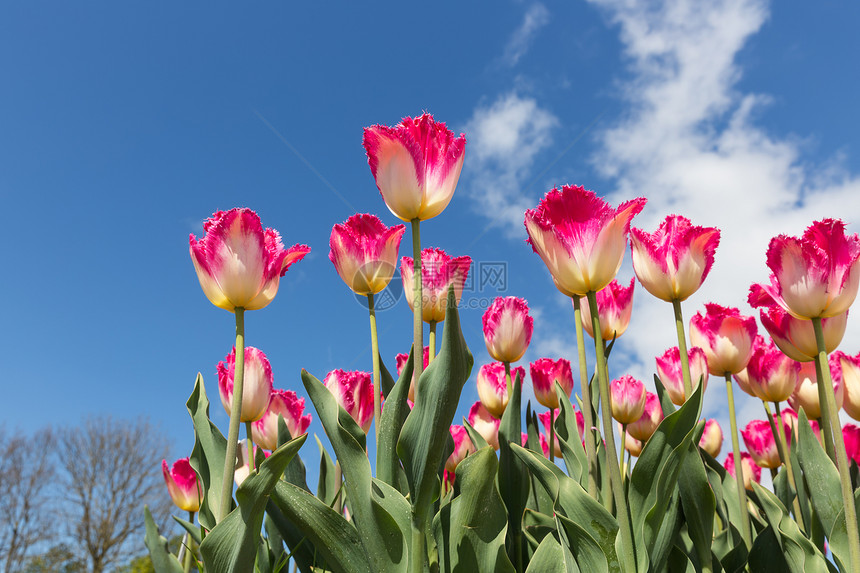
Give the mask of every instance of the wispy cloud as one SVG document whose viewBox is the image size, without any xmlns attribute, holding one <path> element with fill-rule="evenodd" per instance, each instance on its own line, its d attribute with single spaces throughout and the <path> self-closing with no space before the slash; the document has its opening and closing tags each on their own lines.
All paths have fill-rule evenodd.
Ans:
<svg viewBox="0 0 860 573">
<path fill-rule="evenodd" d="M 510 67 L 514 67 L 528 50 L 537 32 L 542 28 L 549 23 L 550 14 L 547 8 L 541 3 L 536 3 L 529 6 L 521 24 L 514 32 L 510 38 L 505 48 L 502 58 L 502 63 Z"/>
</svg>

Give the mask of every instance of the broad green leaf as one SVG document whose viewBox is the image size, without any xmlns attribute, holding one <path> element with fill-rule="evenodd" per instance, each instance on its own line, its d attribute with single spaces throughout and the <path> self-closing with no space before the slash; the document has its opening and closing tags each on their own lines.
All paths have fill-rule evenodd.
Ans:
<svg viewBox="0 0 860 573">
<path fill-rule="evenodd" d="M 408 544 L 411 540 L 408 529 L 403 529 L 385 507 L 380 505 L 374 495 L 370 464 L 365 449 L 366 435 L 350 415 L 341 407 L 328 389 L 315 377 L 303 369 L 302 379 L 309 396 L 315 407 L 319 419 L 325 430 L 341 466 L 344 478 L 344 485 L 351 508 L 351 517 L 357 529 L 362 532 L 361 539 L 374 570 L 379 573 L 405 571 L 408 567 Z"/>
<path fill-rule="evenodd" d="M 560 408 L 560 414 L 555 424 L 556 428 L 556 437 L 559 441 L 563 459 L 569 475 L 581 484 L 584 488 L 588 488 L 588 459 L 583 444 L 583 437 L 579 433 L 577 425 L 575 412 L 569 400 L 560 385 L 556 382 L 555 390 L 559 400 Z"/>
<path fill-rule="evenodd" d="M 526 509 L 523 515 L 522 526 L 523 530 L 529 534 L 539 544 L 545 536 L 556 531 L 556 523 L 554 517 L 530 509 Z"/>
<path fill-rule="evenodd" d="M 656 533 L 650 546 L 646 548 L 640 543 L 637 547 L 637 565 L 640 571 L 661 571 L 665 569 L 679 533 L 683 520 L 682 512 L 680 510 L 680 494 L 676 491 L 671 497 L 665 512 L 665 516 Z"/>
<path fill-rule="evenodd" d="M 439 552 L 439 563 L 442 571 L 483 572 L 514 572 L 514 568 L 505 551 L 505 538 L 507 527 L 507 518 L 495 482 L 498 464 L 494 450 L 489 446 L 465 458 L 457 467 L 457 479 L 461 484 L 461 494 L 439 512 L 433 522 L 433 530 Z"/>
<path fill-rule="evenodd" d="M 279 481 L 287 465 L 306 439 L 304 435 L 276 449 L 259 467 L 256 473 L 249 475 L 236 490 L 237 507 L 210 531 L 200 545 L 200 552 L 206 567 L 207 573 L 250 573 L 254 571 L 254 564 L 267 502 L 271 492 Z"/>
<path fill-rule="evenodd" d="M 529 483 L 529 499 L 527 503 L 527 507 L 539 512 L 546 514 L 552 513 L 554 502 L 550 498 L 545 489 L 538 485 L 534 476 L 529 473 L 528 479 Z M 526 417 L 527 431 L 528 438 L 527 445 L 529 450 L 539 454 L 542 454 L 539 438 L 540 433 L 537 416 L 531 409 L 530 401 L 527 405 Z"/>
<path fill-rule="evenodd" d="M 463 420 L 463 424 L 466 429 L 469 436 L 476 450 L 479 450 L 489 445 L 480 433 L 478 433 L 465 417 Z"/>
<path fill-rule="evenodd" d="M 145 532 L 144 542 L 148 550 L 154 568 L 157 573 L 182 573 L 183 569 L 176 557 L 169 552 L 167 539 L 161 536 L 149 510 L 148 506 L 144 506 Z"/>
<path fill-rule="evenodd" d="M 201 479 L 203 495 L 198 516 L 199 523 L 207 529 L 215 527 L 216 521 L 212 508 L 218 508 L 221 501 L 222 483 L 226 453 L 226 439 L 209 418 L 209 404 L 204 385 L 202 375 L 198 373 L 193 391 L 186 404 L 188 411 L 191 416 L 195 432 L 195 442 L 190 459 L 190 463 Z"/>
<path fill-rule="evenodd" d="M 323 445 L 319 438 L 315 434 L 315 438 L 320 454 L 320 462 L 318 483 L 317 490 L 317 497 L 323 501 L 327 506 L 332 506 L 335 500 L 340 485 L 336 483 L 335 474 L 335 464 Z"/>
<path fill-rule="evenodd" d="M 396 447 L 403 424 L 410 411 L 407 400 L 413 372 L 413 356 L 410 350 L 409 358 L 402 371 L 398 381 L 388 393 L 380 416 L 379 427 L 376 470 L 377 478 L 400 489 L 399 478 L 401 471 L 400 462 L 396 452 Z"/>
<path fill-rule="evenodd" d="M 266 508 L 266 518 L 264 522 L 264 527 L 271 538 L 271 531 L 274 529 L 287 545 L 300 570 L 304 573 L 310 573 L 315 562 L 314 557 L 315 549 L 312 543 L 298 527 L 290 520 L 285 517 L 273 500 L 269 499 Z M 272 496 L 276 495 L 273 491 Z"/>
<path fill-rule="evenodd" d="M 403 425 L 397 447 L 397 451 L 406 472 L 414 513 L 418 521 L 424 522 L 430 514 L 435 492 L 439 489 L 437 473 L 449 433 L 449 429 L 457 409 L 462 389 L 471 372 L 473 359 L 461 332 L 453 285 L 448 292 L 446 317 L 439 354 L 422 374 L 415 391 L 415 404 Z"/>
<path fill-rule="evenodd" d="M 562 515 L 556 515 L 559 531 L 566 540 L 580 570 L 591 573 L 609 573 L 606 557 L 596 541 L 580 526 Z"/>
<path fill-rule="evenodd" d="M 511 396 L 500 423 L 499 434 L 499 458 L 498 487 L 508 515 L 508 537 L 507 544 L 509 557 L 514 564 L 521 560 L 520 566 L 524 565 L 525 561 L 523 542 L 521 534 L 522 516 L 528 500 L 528 472 L 522 462 L 511 452 L 510 443 L 521 444 L 521 391 L 522 379 L 518 374 L 513 381 Z"/>
<path fill-rule="evenodd" d="M 525 573 L 567 573 L 564 563 L 564 559 L 561 546 L 558 541 L 551 535 L 547 535 L 543 539 L 532 557 L 528 567 Z"/>
<path fill-rule="evenodd" d="M 661 407 L 665 416 L 675 412 L 677 409 L 668 394 L 663 383 L 655 373 L 654 378 L 656 393 L 660 401 Z"/>
<path fill-rule="evenodd" d="M 200 526 L 180 518 L 176 516 L 172 516 L 175 521 L 189 534 L 194 542 L 199 545 L 202 540 Z"/>
<path fill-rule="evenodd" d="M 382 355 L 378 355 L 380 370 L 381 391 L 385 400 L 387 400 L 391 391 L 395 385 L 395 381 L 391 374 L 387 369 L 381 356 Z"/>
<path fill-rule="evenodd" d="M 307 485 L 306 478 L 306 468 L 298 452 L 292 458 L 284 472 L 283 477 L 287 482 L 301 487 L 307 491 L 310 491 Z M 287 443 L 293 439 L 290 433 L 283 416 L 278 414 L 278 435 L 277 446 L 279 447 Z M 262 450 L 257 448 L 257 456 L 262 456 Z"/>
<path fill-rule="evenodd" d="M 840 510 L 829 538 L 834 557 L 843 570 L 847 571 L 848 567 L 842 565 L 849 562 L 846 557 L 850 558 L 849 551 L 849 545 L 844 508 Z M 855 514 L 860 515 L 860 490 L 854 491 Z"/>
<path fill-rule="evenodd" d="M 713 529 L 716 506 L 715 496 L 709 483 L 696 440 L 688 445 L 689 450 L 682 463 L 678 484 L 683 512 L 686 519 L 687 529 L 700 563 L 711 562 L 712 558 L 711 546 L 713 538 Z"/>
</svg>

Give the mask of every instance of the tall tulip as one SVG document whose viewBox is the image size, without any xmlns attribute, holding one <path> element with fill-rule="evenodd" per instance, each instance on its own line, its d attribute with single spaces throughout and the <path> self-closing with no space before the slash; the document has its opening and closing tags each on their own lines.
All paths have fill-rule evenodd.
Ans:
<svg viewBox="0 0 860 573">
<path fill-rule="evenodd" d="M 705 424 L 702 436 L 700 439 L 699 446 L 712 457 L 715 458 L 719 455 L 722 448 L 723 438 L 723 434 L 720 426 L 716 419 L 708 419 Z"/>
<path fill-rule="evenodd" d="M 196 473 L 190 464 L 189 457 L 176 460 L 170 469 L 166 460 L 162 460 L 162 469 L 165 482 L 170 496 L 174 504 L 181 510 L 191 512 L 196 512 L 200 509 L 202 490 L 202 486 Z"/>
<path fill-rule="evenodd" d="M 683 377 L 683 369 L 680 357 L 680 349 L 676 346 L 665 351 L 661 356 L 656 358 L 657 375 L 667 392 L 672 402 L 676 405 L 681 406 L 686 402 L 687 396 L 685 392 Z M 707 360 L 704 351 L 698 347 L 692 347 L 688 352 L 688 362 L 694 391 L 701 381 L 706 389 L 709 376 Z"/>
<path fill-rule="evenodd" d="M 752 491 L 752 482 L 760 483 L 761 475 L 761 469 L 753 460 L 751 456 L 746 451 L 741 454 L 742 477 L 741 481 L 744 486 L 744 491 L 748 490 Z M 732 476 L 737 477 L 735 471 L 734 456 L 732 452 L 728 453 L 724 463 L 726 471 Z"/>
<path fill-rule="evenodd" d="M 260 419 L 267 410 L 273 387 L 273 376 L 271 366 L 265 354 L 255 347 L 247 346 L 244 350 L 244 375 L 243 394 L 239 418 L 241 422 L 252 422 Z M 235 374 L 237 366 L 236 351 L 234 347 L 224 360 L 218 363 L 217 370 L 221 400 L 226 412 L 230 415 L 233 398 Z"/>
<path fill-rule="evenodd" d="M 601 328 L 601 335 L 604 340 L 611 340 L 619 337 L 626 331 L 631 318 L 634 287 L 634 279 L 631 279 L 629 287 L 622 287 L 614 278 L 608 285 L 596 293 L 596 299 Z M 580 301 L 586 310 L 581 319 L 583 327 L 590 337 L 594 338 L 590 309 L 587 297 L 581 297 Z"/>
<path fill-rule="evenodd" d="M 312 420 L 311 414 L 304 415 L 305 398 L 299 398 L 293 390 L 281 390 L 277 389 L 272 391 L 268 408 L 262 418 L 252 423 L 252 436 L 255 443 L 268 450 L 276 450 L 278 443 L 278 417 L 282 416 L 284 420 L 291 437 L 295 438 L 305 433 Z"/>
<path fill-rule="evenodd" d="M 481 366 L 477 376 L 477 389 L 480 400 L 492 416 L 500 419 L 506 408 L 509 398 L 509 390 L 506 378 L 506 366 L 498 361 Z M 519 377 L 523 381 L 525 373 L 524 368 L 518 367 L 513 370 L 513 378 Z"/>
<path fill-rule="evenodd" d="M 562 357 L 555 361 L 550 358 L 540 358 L 530 364 L 530 375 L 537 401 L 547 408 L 554 409 L 559 407 L 559 400 L 554 388 L 557 381 L 569 398 L 573 388 L 573 380 L 570 362 Z"/>
<path fill-rule="evenodd" d="M 374 387 L 369 373 L 361 371 L 345 371 L 337 369 L 328 373 L 323 382 L 326 387 L 333 395 L 340 406 L 350 415 L 366 434 L 369 430 L 373 419 L 374 393 Z"/>
<path fill-rule="evenodd" d="M 487 443 L 497 450 L 499 449 L 499 438 L 498 434 L 500 425 L 500 420 L 492 416 L 490 413 L 479 400 L 471 406 L 467 419 L 469 423 L 484 439 Z"/>
<path fill-rule="evenodd" d="M 510 296 L 496 298 L 484 314 L 482 320 L 485 344 L 490 355 L 496 360 L 503 363 L 517 362 L 524 354 L 530 342 L 533 329 L 533 320 L 529 313 L 528 305 L 525 299 Z"/>
<path fill-rule="evenodd" d="M 843 392 L 843 403 L 842 407 L 849 416 L 855 420 L 860 420 L 860 353 L 852 357 L 839 350 L 831 355 L 829 360 L 832 372 L 838 371 L 842 382 Z"/>
</svg>

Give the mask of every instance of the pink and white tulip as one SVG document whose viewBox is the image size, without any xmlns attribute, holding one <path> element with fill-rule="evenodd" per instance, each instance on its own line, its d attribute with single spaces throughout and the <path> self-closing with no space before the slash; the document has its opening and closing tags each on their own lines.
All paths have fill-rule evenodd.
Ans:
<svg viewBox="0 0 860 573">
<path fill-rule="evenodd" d="M 853 460 L 855 463 L 860 464 L 860 425 L 849 423 L 842 427 L 843 440 L 845 445 L 847 455 L 849 460 Z"/>
<path fill-rule="evenodd" d="M 255 347 L 247 346 L 244 350 L 244 375 L 242 393 L 242 405 L 240 415 L 240 422 L 251 422 L 261 419 L 268 407 L 271 394 L 273 390 L 273 376 L 271 366 L 265 354 Z M 218 363 L 217 370 L 221 400 L 226 412 L 230 415 L 233 396 L 235 365 L 235 347 L 224 361 Z"/>
<path fill-rule="evenodd" d="M 426 113 L 416 118 L 405 117 L 398 125 L 391 127 L 380 125 L 365 128 L 363 142 L 372 174 L 386 204 L 393 214 L 404 221 L 427 220 L 440 214 L 450 202 L 456 187 L 463 164 L 466 139 L 462 133 L 458 138 L 441 122 L 436 122 L 430 114 Z"/>
<path fill-rule="evenodd" d="M 702 348 L 706 356 L 709 372 L 717 377 L 738 373 L 746 367 L 752 353 L 752 346 L 757 330 L 754 318 L 741 315 L 737 308 L 724 307 L 708 302 L 704 316 L 701 312 L 691 318 L 689 334 L 692 345 Z"/>
<path fill-rule="evenodd" d="M 664 416 L 658 397 L 655 393 L 650 392 L 646 392 L 644 412 L 639 419 L 632 423 L 628 424 L 627 429 L 628 434 L 643 442 L 647 442 L 656 430 Z"/>
<path fill-rule="evenodd" d="M 454 443 L 454 449 L 446 461 L 445 469 L 453 474 L 460 462 L 470 454 L 476 452 L 475 448 L 470 439 L 467 431 L 464 426 L 458 425 L 453 425 L 448 428 Z"/>
<path fill-rule="evenodd" d="M 492 416 L 500 419 L 505 410 L 509 400 L 507 385 L 507 380 L 504 363 L 499 362 L 482 365 L 477 375 L 477 390 L 481 402 Z M 525 373 L 524 368 L 518 367 L 511 370 L 511 382 L 515 381 L 518 376 L 523 380 Z"/>
<path fill-rule="evenodd" d="M 191 512 L 196 512 L 200 509 L 202 490 L 202 485 L 190 464 L 189 458 L 178 459 L 169 469 L 166 460 L 162 460 L 162 469 L 165 482 L 170 496 L 174 504 L 181 510 Z"/>
<path fill-rule="evenodd" d="M 754 395 L 763 401 L 774 402 L 782 402 L 788 399 L 795 389 L 800 368 L 800 363 L 788 357 L 772 343 L 762 343 L 755 347 L 746 368 L 748 384 Z"/>
<path fill-rule="evenodd" d="M 806 362 L 801 364 L 796 387 L 794 392 L 789 399 L 790 405 L 796 410 L 802 409 L 806 412 L 808 419 L 819 419 L 821 415 L 821 406 L 819 400 L 817 377 L 814 362 Z M 844 386 L 841 379 L 841 373 L 831 366 L 831 374 L 835 396 L 837 410 L 842 408 L 844 397 Z"/>
<path fill-rule="evenodd" d="M 530 375 L 536 399 L 543 406 L 554 409 L 559 407 L 559 401 L 555 389 L 555 383 L 558 382 L 566 395 L 570 397 L 574 385 L 570 362 L 562 357 L 555 361 L 550 358 L 540 358 L 530 364 Z"/>
<path fill-rule="evenodd" d="M 295 438 L 305 433 L 312 420 L 311 414 L 303 415 L 305 402 L 304 398 L 299 398 L 293 390 L 276 390 L 272 391 L 269 405 L 263 417 L 252 424 L 252 436 L 255 443 L 268 450 L 276 450 L 278 442 L 278 417 L 282 415 L 291 437 Z"/>
<path fill-rule="evenodd" d="M 639 457 L 641 453 L 644 446 L 644 442 L 635 438 L 628 433 L 625 436 L 625 449 L 629 452 L 632 457 Z"/>
<path fill-rule="evenodd" d="M 763 420 L 753 420 L 747 424 L 746 428 L 740 432 L 749 453 L 757 465 L 764 468 L 774 469 L 780 466 L 781 464 L 775 437 L 771 429 L 769 421 Z"/>
<path fill-rule="evenodd" d="M 237 308 L 248 310 L 260 309 L 268 305 L 276 295 L 280 279 L 292 264 L 302 259 L 311 250 L 306 245 L 298 245 L 285 249 L 278 232 L 270 228 L 263 229 L 258 215 L 248 208 L 235 208 L 228 211 L 218 211 L 204 223 L 204 236 L 199 240 L 192 234 L 189 239 L 191 257 L 201 286 L 206 296 L 214 305 L 232 312 Z"/>
<path fill-rule="evenodd" d="M 831 354 L 829 359 L 832 371 L 839 371 L 844 393 L 843 408 L 848 415 L 855 420 L 860 420 L 860 353 L 852 357 L 840 351 Z"/>
<path fill-rule="evenodd" d="M 447 307 L 447 298 L 449 287 L 453 284 L 456 303 L 459 304 L 471 264 L 471 258 L 467 256 L 451 257 L 441 249 L 427 248 L 422 251 L 422 318 L 424 322 L 439 322 L 444 321 Z M 413 282 L 414 274 L 413 259 L 409 257 L 401 257 L 401 275 L 407 302 L 410 308 L 414 310 L 414 287 Z"/>
<path fill-rule="evenodd" d="M 492 416 L 480 401 L 476 401 L 470 409 L 467 419 L 469 423 L 484 439 L 487 443 L 497 450 L 499 449 L 499 440 L 498 431 L 499 433 L 500 420 Z"/>
<path fill-rule="evenodd" d="M 710 271 L 714 258 L 714 253 L 719 244 L 720 231 L 716 228 L 693 226 L 688 218 L 678 215 L 668 215 L 660 225 L 656 232 L 648 233 L 636 228 L 631 228 L 630 233 L 633 266 L 635 274 L 645 289 L 655 297 L 668 302 L 685 300 L 698 290 Z"/>
<path fill-rule="evenodd" d="M 643 383 L 629 375 L 624 375 L 610 383 L 610 398 L 612 417 L 621 424 L 630 424 L 637 421 L 644 414 L 646 398 L 646 390 Z"/>
<path fill-rule="evenodd" d="M 529 238 L 528 242 L 548 267 L 557 288 L 567 296 L 583 296 L 590 292 L 597 292 L 604 288 L 616 275 L 620 267 L 626 247 L 627 236 L 632 218 L 642 210 L 647 200 L 640 198 L 625 202 L 615 209 L 593 192 L 582 187 L 565 185 L 561 190 L 554 188 L 542 199 L 536 208 L 526 211 L 524 221 Z"/>
<path fill-rule="evenodd" d="M 836 219 L 826 219 L 810 225 L 801 237 L 777 236 L 771 240 L 767 253 L 767 264 L 771 272 L 770 284 L 755 284 L 750 287 L 749 303 L 754 306 L 772 299 L 795 317 L 802 319 L 823 318 L 837 316 L 847 311 L 855 299 L 860 285 L 860 238 L 857 234 L 846 236 L 844 223 Z"/>
<path fill-rule="evenodd" d="M 405 228 L 402 224 L 390 227 L 385 226 L 379 218 L 370 214 L 355 214 L 341 224 L 334 225 L 331 233 L 329 258 L 334 265 L 339 275 L 351 290 L 360 295 L 376 294 L 382 291 L 389 283 L 396 269 L 398 251 Z"/>
<path fill-rule="evenodd" d="M 533 319 L 529 314 L 529 308 L 525 299 L 510 296 L 496 298 L 484 314 L 482 318 L 482 323 L 485 343 L 489 353 L 496 361 L 509 363 L 518 361 L 524 354 L 530 342 L 533 330 Z"/>
<path fill-rule="evenodd" d="M 656 358 L 657 375 L 667 392 L 672 402 L 679 406 L 683 405 L 687 398 L 685 393 L 679 347 L 675 346 L 665 351 L 662 356 Z M 700 379 L 706 389 L 709 376 L 707 360 L 704 351 L 698 347 L 691 347 L 688 352 L 689 365 L 693 391 L 698 388 Z"/>
<path fill-rule="evenodd" d="M 744 485 L 747 490 L 752 491 L 752 482 L 760 483 L 761 475 L 761 468 L 755 463 L 750 455 L 746 452 L 741 452 L 741 464 L 742 468 Z M 724 466 L 729 475 L 735 477 L 735 470 L 734 455 L 730 451 L 725 459 Z"/>
<path fill-rule="evenodd" d="M 635 282 L 632 278 L 629 286 L 624 288 L 614 278 L 607 286 L 596 293 L 596 299 L 600 321 L 602 339 L 607 341 L 620 337 L 626 330 L 631 319 L 634 287 Z M 590 308 L 587 297 L 581 297 L 581 319 L 584 330 L 594 339 L 594 334 Z"/>
<path fill-rule="evenodd" d="M 788 313 L 769 296 L 762 295 L 758 297 L 750 296 L 750 304 L 755 307 L 760 307 L 760 319 L 763 326 L 779 349 L 792 359 L 801 362 L 813 361 L 818 352 L 812 321 L 797 318 Z M 825 348 L 828 353 L 833 352 L 841 342 L 847 327 L 848 310 L 838 315 L 822 319 L 822 328 L 824 336 Z"/>
<path fill-rule="evenodd" d="M 374 414 L 374 389 L 370 373 L 359 371 L 345 371 L 337 369 L 332 371 L 324 378 L 324 385 L 333 395 L 338 403 L 350 415 L 366 434 L 370 429 Z"/>
<path fill-rule="evenodd" d="M 723 442 L 723 433 L 719 424 L 716 419 L 708 419 L 705 424 L 702 436 L 699 442 L 699 446 L 712 457 L 715 458 L 720 454 Z"/>
</svg>

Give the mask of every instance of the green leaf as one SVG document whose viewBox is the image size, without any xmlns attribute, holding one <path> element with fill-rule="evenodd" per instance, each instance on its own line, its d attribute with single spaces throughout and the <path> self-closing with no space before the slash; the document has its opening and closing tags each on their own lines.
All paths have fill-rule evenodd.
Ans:
<svg viewBox="0 0 860 573">
<path fill-rule="evenodd" d="M 199 545 L 202 540 L 201 535 L 200 527 L 190 522 L 180 518 L 176 516 L 172 516 L 175 521 L 189 534 L 194 542 Z"/>
<path fill-rule="evenodd" d="M 319 438 L 315 435 L 315 439 L 317 443 L 320 454 L 320 462 L 318 483 L 317 490 L 317 497 L 323 501 L 327 506 L 332 506 L 335 500 L 340 484 L 336 483 L 335 476 L 335 464 L 323 445 Z"/>
<path fill-rule="evenodd" d="M 292 483 L 301 487 L 307 491 L 310 491 L 306 482 L 306 469 L 302 460 L 298 453 L 296 453 L 285 469 L 283 477 L 287 482 Z M 279 414 L 277 423 L 278 431 L 278 437 L 277 444 L 279 448 L 293 439 L 290 433 L 283 416 Z M 257 456 L 263 455 L 261 449 L 257 449 Z"/>
<path fill-rule="evenodd" d="M 408 404 L 408 394 L 413 373 L 413 356 L 411 351 L 398 381 L 388 393 L 381 415 L 379 426 L 376 472 L 378 478 L 393 486 L 400 488 L 399 478 L 402 472 L 396 452 L 396 447 L 402 427 L 410 411 Z"/>
<path fill-rule="evenodd" d="M 391 391 L 395 385 L 395 381 L 390 373 L 385 366 L 384 362 L 380 354 L 378 356 L 380 371 L 380 381 L 381 391 L 385 400 L 388 400 Z"/>
<path fill-rule="evenodd" d="M 713 529 L 716 506 L 715 496 L 709 483 L 702 459 L 698 454 L 697 442 L 691 442 L 687 445 L 689 451 L 682 462 L 678 483 L 682 508 L 686 519 L 687 529 L 700 563 L 709 563 L 713 560 L 711 548 L 713 537 Z"/>
<path fill-rule="evenodd" d="M 580 570 L 591 573 L 609 573 L 606 557 L 596 541 L 580 526 L 562 515 L 556 515 L 556 520 L 559 525 L 558 529 L 561 535 L 565 537 L 572 554 Z"/>
<path fill-rule="evenodd" d="M 370 465 L 365 449 L 366 435 L 350 415 L 341 407 L 328 389 L 318 379 L 302 369 L 302 380 L 334 450 L 343 472 L 345 489 L 350 503 L 352 519 L 357 529 L 362 532 L 361 541 L 374 570 L 381 573 L 386 572 L 406 571 L 408 564 L 409 525 L 404 529 L 396 518 L 375 497 Z"/>
<path fill-rule="evenodd" d="M 167 539 L 161 536 L 149 510 L 148 506 L 144 506 L 145 532 L 144 542 L 148 550 L 154 568 L 157 573 L 182 573 L 183 569 L 176 557 L 169 552 Z"/>
<path fill-rule="evenodd" d="M 195 432 L 195 443 L 190 458 L 190 463 L 202 481 L 202 492 L 201 505 L 198 515 L 199 522 L 206 529 L 215 528 L 216 522 L 212 509 L 219 507 L 222 495 L 222 483 L 226 453 L 226 439 L 209 418 L 209 403 L 205 390 L 202 375 L 198 373 L 193 391 L 186 404 L 188 411 L 191 416 Z M 231 508 L 236 505 L 231 503 Z"/>
<path fill-rule="evenodd" d="M 206 565 L 206 573 L 250 573 L 254 571 L 254 564 L 267 502 L 274 487 L 279 482 L 284 470 L 306 439 L 306 434 L 276 449 L 259 467 L 257 472 L 248 476 L 236 490 L 236 498 L 239 506 L 213 528 L 200 544 L 200 552 Z"/>
<path fill-rule="evenodd" d="M 415 393 L 415 404 L 402 427 L 397 447 L 397 452 L 403 463 L 409 485 L 414 514 L 419 521 L 424 521 L 429 514 L 438 484 L 437 471 L 442 461 L 442 456 L 463 387 L 471 372 L 473 359 L 461 332 L 453 285 L 448 292 L 446 319 L 439 354 L 421 375 Z"/>
<path fill-rule="evenodd" d="M 483 572 L 514 572 L 514 568 L 505 551 L 505 538 L 507 527 L 507 519 L 495 482 L 498 464 L 494 450 L 490 447 L 485 447 L 463 460 L 457 467 L 457 479 L 460 483 L 461 494 L 439 512 L 434 520 L 433 529 L 439 551 L 439 563 L 442 571 Z"/>
<path fill-rule="evenodd" d="M 677 409 L 668 394 L 662 382 L 658 376 L 654 373 L 654 378 L 656 393 L 660 401 L 661 407 L 665 416 L 675 412 Z"/>
<path fill-rule="evenodd" d="M 841 564 L 850 562 L 844 558 L 849 552 L 849 545 L 846 520 L 843 507 L 840 511 L 835 522 L 829 537 L 832 552 L 838 563 L 846 571 L 849 569 Z M 860 490 L 854 492 L 855 514 L 860 515 Z"/>
<path fill-rule="evenodd" d="M 528 567 L 525 573 L 567 573 L 564 563 L 564 558 L 561 545 L 552 535 L 547 535 L 543 539 L 532 557 Z"/>
<path fill-rule="evenodd" d="M 536 480 L 530 473 L 528 477 L 529 485 L 529 498 L 527 503 L 527 507 L 545 514 L 553 512 L 553 502 L 543 487 L 538 487 Z M 539 438 L 540 433 L 537 415 L 531 410 L 531 406 L 529 401 L 526 411 L 526 419 L 528 439 L 527 444 L 528 449 L 538 454 L 542 454 Z M 554 530 L 554 519 L 552 527 Z"/>
<path fill-rule="evenodd" d="M 556 430 L 556 437 L 559 441 L 563 459 L 569 475 L 581 484 L 584 488 L 588 488 L 588 459 L 583 444 L 583 436 L 580 436 L 573 407 L 560 385 L 556 382 L 555 389 L 560 405 L 560 414 L 555 424 Z"/>
<path fill-rule="evenodd" d="M 525 553 L 521 533 L 522 516 L 528 500 L 528 473 L 522 462 L 511 452 L 510 443 L 521 444 L 521 391 L 522 379 L 518 374 L 512 384 L 512 390 L 509 402 L 501 419 L 499 431 L 499 467 L 498 478 L 499 490 L 508 515 L 508 555 L 513 563 L 517 563 L 517 555 L 522 560 Z"/>
<path fill-rule="evenodd" d="M 463 424 L 466 429 L 469 436 L 476 450 L 480 450 L 489 445 L 480 433 L 478 433 L 470 423 L 464 418 Z"/>
</svg>

